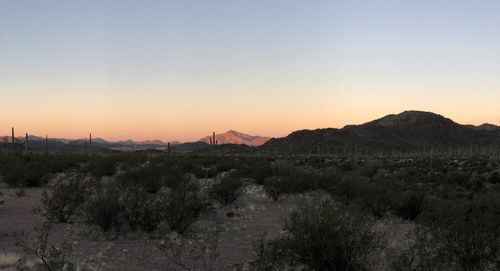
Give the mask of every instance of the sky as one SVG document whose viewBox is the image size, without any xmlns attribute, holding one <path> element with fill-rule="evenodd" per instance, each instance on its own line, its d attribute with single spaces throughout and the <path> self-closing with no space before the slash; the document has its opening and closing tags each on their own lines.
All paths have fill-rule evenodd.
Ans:
<svg viewBox="0 0 500 271">
<path fill-rule="evenodd" d="M 294 130 L 333 127 L 362 123 L 390 114 L 410 110 L 433 111 L 463 124 L 500 123 L 500 0 L 425 0 L 413 1 L 391 0 L 176 0 L 0 0 L 0 134 L 8 134 L 12 125 L 17 132 L 54 137 L 81 138 L 92 132 L 93 136 L 114 140 L 122 139 L 196 140 L 215 131 L 237 130 L 245 133 L 276 137 L 285 136 Z"/>
</svg>

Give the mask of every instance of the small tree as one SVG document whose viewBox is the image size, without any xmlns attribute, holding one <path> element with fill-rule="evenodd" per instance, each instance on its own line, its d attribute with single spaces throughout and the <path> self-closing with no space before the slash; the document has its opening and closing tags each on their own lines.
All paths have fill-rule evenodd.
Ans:
<svg viewBox="0 0 500 271">
<path fill-rule="evenodd" d="M 46 216 L 47 218 L 61 223 L 65 223 L 69 221 L 79 206 L 80 207 L 85 202 L 89 191 L 89 179 L 86 178 L 80 175 L 73 175 L 64 180 L 59 180 L 51 186 L 48 192 L 44 191 L 42 195 L 42 201 L 43 207 L 42 214 Z"/>
</svg>

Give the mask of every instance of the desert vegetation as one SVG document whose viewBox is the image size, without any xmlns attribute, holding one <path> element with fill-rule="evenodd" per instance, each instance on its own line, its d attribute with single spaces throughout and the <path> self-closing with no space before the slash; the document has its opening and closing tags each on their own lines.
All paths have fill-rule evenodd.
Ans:
<svg viewBox="0 0 500 271">
<path fill-rule="evenodd" d="M 143 257 L 152 262 L 147 269 L 156 270 L 430 270 L 499 270 L 500 259 L 500 158 L 490 153 L 477 153 L 465 156 L 426 154 L 393 157 L 386 156 L 234 156 L 210 154 L 171 155 L 160 152 L 99 152 L 92 154 L 53 153 L 49 154 L 0 154 L 0 174 L 5 186 L 0 192 L 0 217 L 9 210 L 9 201 L 28 201 L 36 191 L 40 194 L 29 220 L 33 222 L 34 228 L 23 232 L 2 226 L 2 245 L 0 269 L 13 270 L 72 270 L 78 268 L 99 269 L 99 261 L 87 252 L 78 254 L 73 250 L 86 249 L 89 243 L 59 239 L 52 241 L 49 237 L 60 233 L 70 240 L 94 240 L 95 245 L 139 241 L 157 256 L 128 254 L 128 260 L 141 262 Z M 260 212 L 268 212 L 273 221 L 246 233 L 246 220 Z M 240 235 L 249 235 L 247 241 L 239 245 L 242 253 L 231 257 L 231 243 Z"/>
</svg>

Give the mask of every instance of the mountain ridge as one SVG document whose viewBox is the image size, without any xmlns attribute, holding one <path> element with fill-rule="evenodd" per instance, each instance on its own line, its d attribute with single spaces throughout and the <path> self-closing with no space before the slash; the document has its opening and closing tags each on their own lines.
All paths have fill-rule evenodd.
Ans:
<svg viewBox="0 0 500 271">
<path fill-rule="evenodd" d="M 450 119 L 438 114 L 430 112 L 413 110 L 402 112 L 398 114 L 392 114 L 358 125 L 347 125 L 342 128 L 327 128 L 311 130 L 301 130 L 295 131 L 282 138 L 273 138 L 263 145 L 262 149 L 266 151 L 277 152 L 337 152 L 347 149 L 362 149 L 366 151 L 381 151 L 402 150 L 407 151 L 433 147 L 464 147 L 472 145 L 485 145 L 500 146 L 500 129 L 496 129 L 494 125 L 485 130 L 485 126 L 471 126 L 459 124 Z"/>
</svg>

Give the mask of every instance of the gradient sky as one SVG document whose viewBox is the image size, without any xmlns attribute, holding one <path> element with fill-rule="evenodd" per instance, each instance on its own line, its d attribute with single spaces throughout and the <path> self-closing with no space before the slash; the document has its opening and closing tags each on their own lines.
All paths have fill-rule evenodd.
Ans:
<svg viewBox="0 0 500 271">
<path fill-rule="evenodd" d="M 258 135 L 284 136 L 294 130 L 306 128 L 339 127 L 368 121 L 388 114 L 413 109 L 437 112 L 462 123 L 480 124 L 486 122 L 500 124 L 500 1 L 496 0 L 384 0 L 305 1 L 301 0 L 133 0 L 59 0 L 0 0 L 0 134 L 7 134 L 13 124 L 18 132 L 59 137 L 81 138 L 92 131 L 93 135 L 113 140 L 129 138 L 134 139 L 195 140 L 214 131 L 221 132 L 231 129 Z"/>
</svg>

